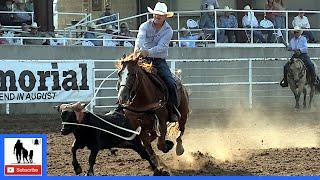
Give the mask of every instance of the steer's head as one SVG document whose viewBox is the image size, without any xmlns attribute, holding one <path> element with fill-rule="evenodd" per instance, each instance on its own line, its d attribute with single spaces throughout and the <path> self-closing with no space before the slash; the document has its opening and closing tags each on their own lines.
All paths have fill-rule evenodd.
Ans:
<svg viewBox="0 0 320 180">
<path fill-rule="evenodd" d="M 82 104 L 78 102 L 77 103 L 71 104 L 62 104 L 56 107 L 58 111 L 61 115 L 62 124 L 61 133 L 63 135 L 67 135 L 74 131 L 78 126 L 77 125 L 67 124 L 64 123 L 82 123 L 84 120 L 85 113 L 84 110 L 85 104 Z"/>
</svg>

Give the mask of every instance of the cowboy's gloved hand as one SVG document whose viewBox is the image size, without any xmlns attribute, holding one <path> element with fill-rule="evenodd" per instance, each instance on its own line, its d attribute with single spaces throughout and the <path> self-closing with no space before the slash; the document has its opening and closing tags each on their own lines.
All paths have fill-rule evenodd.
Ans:
<svg viewBox="0 0 320 180">
<path fill-rule="evenodd" d="M 294 52 L 296 55 L 300 55 L 301 53 L 302 52 L 298 49 L 296 50 L 294 50 Z"/>
</svg>

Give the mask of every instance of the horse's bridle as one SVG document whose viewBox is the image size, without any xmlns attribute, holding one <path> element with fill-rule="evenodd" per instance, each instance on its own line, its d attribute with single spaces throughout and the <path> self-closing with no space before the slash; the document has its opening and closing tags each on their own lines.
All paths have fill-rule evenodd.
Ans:
<svg viewBox="0 0 320 180">
<path fill-rule="evenodd" d="M 119 80 L 118 82 L 118 86 L 117 88 L 119 91 L 120 87 L 128 88 L 129 90 L 130 97 L 129 98 L 129 103 L 127 104 L 119 104 L 122 106 L 127 107 L 125 106 L 130 106 L 133 102 L 133 101 L 136 97 L 138 93 L 138 91 L 140 88 L 141 82 L 140 82 L 141 80 L 138 75 L 139 73 L 140 72 L 135 72 L 134 75 L 135 75 L 135 79 L 134 82 L 137 82 L 132 85 L 134 86 L 130 88 L 127 84 L 123 84 L 119 83 Z"/>
</svg>

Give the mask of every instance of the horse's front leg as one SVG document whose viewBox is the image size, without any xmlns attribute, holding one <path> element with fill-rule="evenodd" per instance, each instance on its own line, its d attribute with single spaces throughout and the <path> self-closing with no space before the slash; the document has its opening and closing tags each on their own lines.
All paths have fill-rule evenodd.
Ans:
<svg viewBox="0 0 320 180">
<path fill-rule="evenodd" d="M 145 149 L 148 154 L 146 155 L 144 152 L 140 151 L 140 153 L 138 152 L 142 158 L 146 158 L 149 162 L 153 171 L 155 176 L 169 176 L 171 171 L 165 170 L 165 168 L 160 165 L 160 160 L 157 156 L 152 148 L 151 143 L 151 142 L 147 140 L 151 139 L 146 137 L 148 137 L 147 133 L 143 132 L 141 132 L 140 137 L 143 143 Z"/>
<path fill-rule="evenodd" d="M 94 175 L 94 171 L 93 169 L 96 159 L 97 155 L 99 150 L 95 148 L 90 151 L 89 162 L 89 167 L 88 171 L 86 175 L 88 176 L 92 176 Z"/>
<path fill-rule="evenodd" d="M 77 140 L 76 139 L 73 143 L 71 150 L 72 154 L 72 163 L 74 170 L 76 174 L 77 175 L 81 173 L 82 173 L 82 169 L 77 160 L 76 154 L 77 150 L 81 148 L 81 147 Z"/>
<path fill-rule="evenodd" d="M 176 148 L 176 155 L 181 156 L 184 152 L 184 148 L 182 142 L 182 138 L 184 134 L 186 121 L 187 121 L 188 115 L 185 113 L 186 114 L 182 115 L 180 120 L 179 121 L 179 126 L 180 134 L 176 140 L 177 143 Z"/>
<path fill-rule="evenodd" d="M 310 97 L 309 104 L 308 108 L 311 109 L 312 104 L 312 100 L 315 92 L 315 88 L 316 87 L 312 86 L 310 88 Z"/>
<path fill-rule="evenodd" d="M 158 138 L 158 142 L 157 145 L 158 149 L 162 151 L 163 153 L 167 153 L 173 148 L 174 144 L 172 141 L 166 140 L 165 140 L 167 132 L 167 128 L 166 119 L 169 117 L 167 116 L 163 116 L 161 117 L 160 115 L 159 121 L 160 129 L 159 127 L 160 135 Z"/>
<path fill-rule="evenodd" d="M 295 98 L 296 102 L 295 108 L 298 109 L 300 108 L 300 103 L 299 103 L 302 90 L 301 92 L 300 89 L 301 88 L 298 88 L 293 91 L 294 93 Z"/>
</svg>

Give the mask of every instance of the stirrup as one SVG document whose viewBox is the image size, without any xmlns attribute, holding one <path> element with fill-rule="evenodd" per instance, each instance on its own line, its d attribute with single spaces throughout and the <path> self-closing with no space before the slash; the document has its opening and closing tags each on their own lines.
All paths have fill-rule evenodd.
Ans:
<svg viewBox="0 0 320 180">
<path fill-rule="evenodd" d="M 288 83 L 284 81 L 286 80 L 282 79 L 280 82 L 280 86 L 283 87 L 288 87 Z"/>
</svg>

